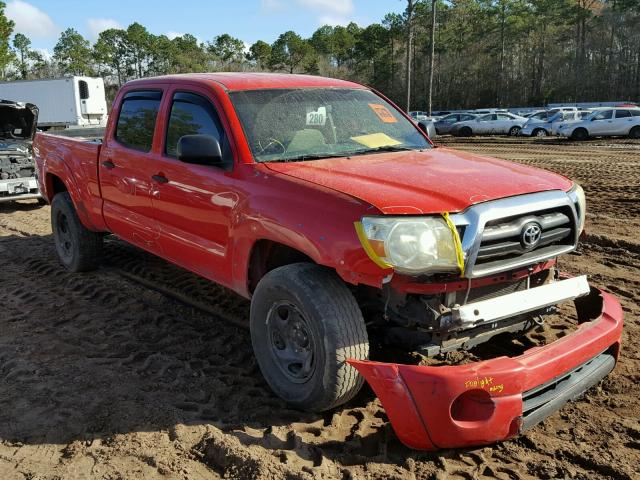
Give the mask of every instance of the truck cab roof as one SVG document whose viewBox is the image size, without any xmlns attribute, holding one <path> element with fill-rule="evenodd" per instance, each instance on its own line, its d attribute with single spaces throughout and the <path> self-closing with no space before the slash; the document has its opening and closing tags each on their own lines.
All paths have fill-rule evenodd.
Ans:
<svg viewBox="0 0 640 480">
<path fill-rule="evenodd" d="M 230 91 L 234 91 L 281 88 L 338 88 L 365 89 L 366 87 L 357 83 L 338 79 L 298 74 L 265 73 L 222 72 L 218 73 L 195 73 L 161 76 L 129 81 L 126 86 L 144 87 L 148 85 L 162 83 L 183 83 L 187 82 L 205 85 L 215 83 Z"/>
</svg>

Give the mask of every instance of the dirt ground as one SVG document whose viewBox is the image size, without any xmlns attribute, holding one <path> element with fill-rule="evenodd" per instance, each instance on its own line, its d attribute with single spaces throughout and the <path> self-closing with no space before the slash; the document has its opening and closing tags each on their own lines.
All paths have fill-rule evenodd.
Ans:
<svg viewBox="0 0 640 480">
<path fill-rule="evenodd" d="M 623 352 L 616 370 L 582 399 L 570 404 L 519 438 L 489 447 L 424 453 L 404 448 L 388 425 L 383 407 L 367 387 L 347 405 L 319 416 L 291 410 L 269 391 L 253 359 L 247 328 L 248 303 L 225 290 L 115 240 L 109 238 L 103 268 L 88 274 L 67 274 L 56 261 L 49 223 L 49 209 L 30 202 L 0 205 L 0 479 L 121 478 L 205 479 L 226 478 L 443 478 L 464 479 L 487 478 L 518 479 L 524 478 L 639 479 L 640 463 L 640 306 L 640 142 L 619 140 L 576 143 L 545 139 L 442 139 L 440 144 L 550 169 L 578 180 L 585 188 L 588 199 L 587 236 L 578 253 L 560 260 L 560 268 L 571 273 L 587 273 L 594 284 L 618 295 L 626 314 Z"/>
</svg>

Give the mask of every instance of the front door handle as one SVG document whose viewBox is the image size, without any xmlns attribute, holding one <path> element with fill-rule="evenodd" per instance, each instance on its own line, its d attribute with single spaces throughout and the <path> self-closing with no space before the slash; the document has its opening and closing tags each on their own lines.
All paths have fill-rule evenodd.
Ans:
<svg viewBox="0 0 640 480">
<path fill-rule="evenodd" d="M 102 166 L 107 169 L 111 170 L 111 169 L 115 168 L 116 165 L 111 161 L 109 160 L 102 162 Z"/>
<path fill-rule="evenodd" d="M 169 182 L 169 181 L 164 175 L 158 174 L 156 175 L 152 175 L 152 179 L 157 183 L 161 184 L 165 184 Z"/>
</svg>

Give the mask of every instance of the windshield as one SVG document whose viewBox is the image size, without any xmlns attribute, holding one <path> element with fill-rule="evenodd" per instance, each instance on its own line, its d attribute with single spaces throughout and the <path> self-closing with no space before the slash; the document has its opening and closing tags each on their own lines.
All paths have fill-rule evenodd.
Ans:
<svg viewBox="0 0 640 480">
<path fill-rule="evenodd" d="M 412 122 L 403 117 L 395 108 L 371 91 L 362 89 L 303 88 L 299 89 L 273 89 L 231 92 L 230 96 L 240 120 L 256 162 L 296 161 L 364 154 L 378 151 L 409 150 L 431 148 L 430 144 Z"/>
<path fill-rule="evenodd" d="M 565 119 L 565 114 L 564 116 L 563 112 L 558 112 L 554 114 L 548 119 L 549 124 L 550 123 Z"/>
</svg>

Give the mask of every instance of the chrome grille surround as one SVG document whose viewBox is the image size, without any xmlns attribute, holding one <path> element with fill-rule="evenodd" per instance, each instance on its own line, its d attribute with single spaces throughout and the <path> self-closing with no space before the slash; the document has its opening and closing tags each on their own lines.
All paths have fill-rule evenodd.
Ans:
<svg viewBox="0 0 640 480">
<path fill-rule="evenodd" d="M 463 227 L 464 233 L 461 239 L 465 260 L 464 278 L 477 278 L 532 265 L 551 259 L 574 250 L 577 246 L 579 233 L 578 226 L 577 200 L 564 191 L 554 190 L 517 196 L 477 204 L 470 207 L 462 213 L 450 215 L 452 220 L 459 230 Z M 477 264 L 481 245 L 487 224 L 494 221 L 504 219 L 508 223 L 510 219 L 519 217 L 530 218 L 541 218 L 549 213 L 540 214 L 539 212 L 555 212 L 562 211 L 565 216 L 569 216 L 570 234 L 566 244 L 544 246 L 530 250 L 523 254 L 484 264 Z M 495 229 L 488 228 L 486 232 L 495 235 Z M 550 222 L 552 226 L 557 224 Z"/>
</svg>

